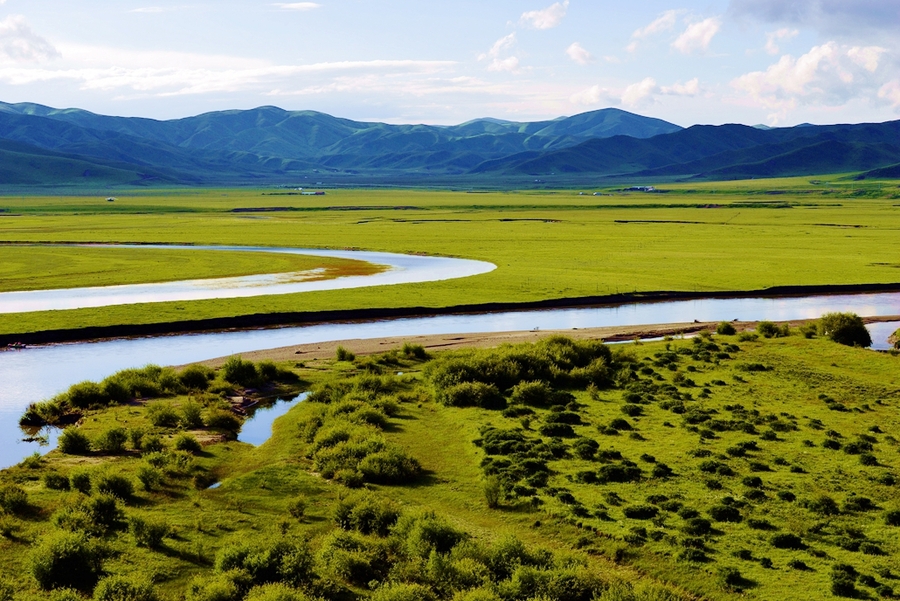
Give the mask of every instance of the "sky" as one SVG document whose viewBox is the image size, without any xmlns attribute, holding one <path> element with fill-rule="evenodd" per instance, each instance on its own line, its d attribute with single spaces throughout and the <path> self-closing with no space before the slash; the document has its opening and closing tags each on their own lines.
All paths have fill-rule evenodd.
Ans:
<svg viewBox="0 0 900 601">
<path fill-rule="evenodd" d="M 60 108 L 76 107 L 102 114 L 170 119 L 221 110 L 273 105 L 289 110 L 315 110 L 350 119 L 394 123 L 456 124 L 484 116 L 526 122 L 612 107 L 684 125 L 734 123 L 778 125 L 874 122 L 900 119 L 900 0 L 650 0 L 638 2 L 595 0 L 443 0 L 318 0 L 314 2 L 118 0 L 0 0 L 0 101 L 33 102 Z"/>
</svg>

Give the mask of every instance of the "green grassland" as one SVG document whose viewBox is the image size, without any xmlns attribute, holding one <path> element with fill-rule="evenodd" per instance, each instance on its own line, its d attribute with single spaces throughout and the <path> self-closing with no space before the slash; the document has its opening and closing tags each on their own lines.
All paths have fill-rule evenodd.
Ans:
<svg viewBox="0 0 900 601">
<path fill-rule="evenodd" d="M 243 276 L 264 273 L 289 273 L 320 269 L 326 270 L 321 277 L 336 277 L 344 275 L 364 275 L 376 271 L 375 267 L 368 263 L 343 259 L 269 253 L 261 255 L 253 252 L 228 252 L 224 258 L 220 251 L 92 247 L 73 248 L 41 246 L 8 245 L 0 247 L 0 291 L 16 291 L 113 285 Z"/>
<path fill-rule="evenodd" d="M 156 371 L 157 392 L 170 398 L 82 411 L 78 430 L 97 444 L 113 429 L 144 431 L 144 448 L 66 456 L 58 451 L 1 473 L 0 575 L 17 599 L 44 598 L 34 574 L 53 540 L 77 538 L 96 552 L 105 574 L 152 582 L 163 599 L 240 599 L 254 586 L 278 581 L 328 599 L 579 600 L 767 599 L 856 597 L 890 597 L 900 584 L 898 477 L 900 378 L 897 357 L 794 334 L 788 337 L 712 336 L 613 347 L 552 337 L 534 344 L 447 352 L 430 357 L 414 345 L 372 357 L 257 366 L 287 392 L 307 388 L 312 394 L 276 422 L 272 438 L 258 448 L 230 440 L 221 415 L 249 381 L 231 364 L 190 394 L 177 384 L 197 381 L 167 370 Z M 132 482 L 135 491 L 114 502 L 121 515 L 103 527 L 76 519 L 109 498 L 95 491 L 114 473 Z M 47 487 L 67 485 L 82 472 L 95 484 L 91 495 Z M 202 450 L 178 451 L 171 447 L 185 432 L 205 442 Z M 257 589 L 247 599 L 308 599 L 299 593 L 281 597 Z M 129 389 L 141 378 L 133 371 L 110 380 Z M 118 388 L 107 382 L 91 389 L 101 396 Z M 83 384 L 80 395 L 54 400 L 64 404 L 86 399 Z M 175 417 L 167 424 L 157 417 L 167 405 Z M 149 539 L 147 524 L 159 525 L 160 540 Z M 94 580 L 80 583 L 88 594 Z"/>
<path fill-rule="evenodd" d="M 139 242 L 261 245 L 359 249 L 452 256 L 491 261 L 499 267 L 495 272 L 463 280 L 294 295 L 103 308 L 0 317 L 0 332 L 9 333 L 82 326 L 161 322 L 273 312 L 421 306 L 437 307 L 494 302 L 517 302 L 646 291 L 706 291 L 755 290 L 782 285 L 896 283 L 899 265 L 893 249 L 900 224 L 900 192 L 894 183 L 834 177 L 820 180 L 793 179 L 659 185 L 668 193 L 646 194 L 604 190 L 602 196 L 566 191 L 476 193 L 408 190 L 336 190 L 319 197 L 299 196 L 277 190 L 194 190 L 146 193 L 108 203 L 100 197 L 7 197 L 0 199 L 0 242 Z M 234 209 L 289 208 L 276 212 L 235 213 Z M 148 273 L 159 272 L 148 249 Z M 62 261 L 56 273 L 65 280 L 66 264 Z"/>
</svg>

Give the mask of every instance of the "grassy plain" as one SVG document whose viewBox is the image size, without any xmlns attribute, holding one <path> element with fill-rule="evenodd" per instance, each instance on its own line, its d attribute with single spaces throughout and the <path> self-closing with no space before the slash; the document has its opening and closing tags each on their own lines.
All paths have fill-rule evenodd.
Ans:
<svg viewBox="0 0 900 601">
<path fill-rule="evenodd" d="M 319 277 L 330 278 L 348 275 L 365 275 L 378 271 L 375 266 L 362 261 L 270 253 L 262 255 L 254 252 L 229 252 L 223 257 L 220 251 L 119 248 L 98 246 L 73 248 L 41 246 L 7 245 L 0 247 L 0 291 L 21 291 L 175 281 L 189 279 L 223 278 L 266 273 L 289 273 L 320 269 L 327 270 Z"/>
<path fill-rule="evenodd" d="M 768 340 L 723 336 L 622 346 L 611 353 L 558 340 L 515 347 L 442 353 L 429 360 L 400 352 L 349 360 L 284 364 L 316 393 L 276 422 L 272 439 L 257 448 L 234 442 L 211 443 L 186 464 L 172 451 L 161 483 L 121 504 L 127 517 L 168 523 L 172 533 L 155 549 L 136 546 L 133 534 L 114 529 L 94 539 L 108 548 L 106 572 L 150 579 L 167 599 L 177 599 L 195 576 L 212 579 L 222 550 L 244 543 L 268 546 L 279 540 L 309 539 L 315 573 L 326 581 L 330 598 L 367 598 L 369 579 L 422 583 L 446 599 L 531 599 L 526 582 L 544 577 L 515 566 L 508 581 L 434 577 L 475 568 L 464 550 L 448 552 L 447 558 L 407 555 L 408 535 L 396 531 L 387 537 L 356 533 L 336 535 L 338 507 L 356 494 L 342 482 L 360 485 L 343 470 L 355 460 L 340 449 L 363 448 L 359 435 L 397 447 L 420 463 L 424 476 L 405 484 L 367 484 L 369 509 L 393 505 L 409 516 L 429 511 L 487 548 L 515 535 L 531 551 L 543 547 L 566 559 L 553 565 L 584 566 L 600 581 L 601 600 L 749 599 L 834 598 L 832 584 L 839 579 L 860 597 L 885 597 L 900 586 L 897 500 L 900 385 L 897 356 L 793 336 Z M 159 455 L 128 450 L 122 455 L 67 456 L 57 452 L 0 473 L 0 484 L 21 486 L 28 496 L 28 509 L 1 516 L 4 535 L 0 543 L 0 575 L 25 599 L 42 596 L 29 572 L 29 548 L 57 529 L 50 516 L 85 499 L 78 493 L 47 489 L 42 480 L 48 472 L 67 477 L 85 469 L 95 478 L 112 471 L 132 479 L 151 464 L 165 463 Z M 79 429 L 94 439 L 110 427 L 141 428 L 172 443 L 180 428 L 154 428 L 140 404 L 85 413 Z M 448 406 L 448 388 L 437 383 L 450 372 L 459 374 L 457 382 L 506 380 L 495 408 Z M 516 394 L 516 361 L 534 371 L 553 364 L 551 396 Z M 353 568 L 335 558 L 336 536 L 343 537 Z M 486 482 L 500 483 L 496 507 L 487 506 Z M 194 489 L 190 475 L 198 482 L 221 480 L 219 489 Z M 581 371 L 576 367 L 598 354 L 607 358 Z M 289 512 L 299 498 L 305 510 L 299 518 Z M 472 371 L 446 370 L 456 361 L 463 361 Z M 170 400 L 177 409 L 191 401 L 182 395 Z M 478 371 L 496 360 L 504 369 Z M 465 592 L 482 581 L 481 594 Z M 192 434 L 211 440 L 202 428 Z M 405 599 L 382 594 L 378 600 Z M 215 397 L 199 395 L 206 405 Z"/>
<path fill-rule="evenodd" d="M 348 248 L 455 256 L 494 262 L 499 268 L 490 274 L 455 281 L 232 300 L 219 300 L 0 316 L 0 332 L 11 333 L 80 326 L 159 322 L 271 312 L 419 306 L 436 307 L 481 303 L 529 301 L 643 291 L 699 291 L 754 290 L 781 285 L 897 283 L 899 264 L 893 249 L 900 225 L 900 193 L 895 182 L 855 181 L 837 176 L 821 180 L 796 179 L 661 185 L 667 194 L 645 194 L 603 190 L 603 196 L 564 191 L 478 193 L 407 190 L 334 190 L 320 197 L 298 196 L 271 190 L 215 190 L 141 193 L 108 204 L 101 198 L 67 197 L 7 197 L 0 199 L 0 240 L 4 242 L 137 242 L 268 245 Z M 232 212 L 239 208 L 261 209 L 274 207 L 289 209 L 275 212 Z M 56 273 L 65 278 L 65 264 Z"/>
</svg>

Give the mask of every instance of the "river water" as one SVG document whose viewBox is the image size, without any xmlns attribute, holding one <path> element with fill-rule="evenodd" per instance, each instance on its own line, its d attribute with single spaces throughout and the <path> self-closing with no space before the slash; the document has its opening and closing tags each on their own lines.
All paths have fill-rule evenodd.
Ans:
<svg viewBox="0 0 900 601">
<path fill-rule="evenodd" d="M 266 247 L 157 245 L 82 245 L 100 248 L 139 248 L 151 253 L 154 249 L 293 254 L 359 260 L 387 267 L 385 271 L 371 275 L 342 277 L 317 281 L 318 271 L 203 279 L 160 283 L 29 291 L 6 292 L 0 293 L 0 314 L 99 307 L 130 304 L 232 298 L 240 298 L 399 284 L 440 281 L 483 274 L 495 270 L 497 266 L 486 262 L 454 258 L 362 251 Z"/>
<path fill-rule="evenodd" d="M 17 420 L 29 403 L 47 398 L 82 380 L 99 380 L 121 369 L 149 364 L 178 365 L 222 356 L 290 345 L 338 340 L 440 334 L 562 329 L 701 321 L 742 320 L 752 321 L 766 319 L 776 321 L 815 318 L 832 311 L 849 311 L 864 316 L 900 315 L 900 293 L 882 293 L 801 297 L 705 299 L 632 304 L 600 307 L 467 315 L 453 315 L 356 323 L 335 323 L 272 329 L 169 336 L 54 345 L 0 353 L 0 466 L 10 465 L 41 448 L 35 443 L 22 442 Z M 888 348 L 886 339 L 900 324 L 896 323 L 871 325 L 876 348 Z"/>
</svg>

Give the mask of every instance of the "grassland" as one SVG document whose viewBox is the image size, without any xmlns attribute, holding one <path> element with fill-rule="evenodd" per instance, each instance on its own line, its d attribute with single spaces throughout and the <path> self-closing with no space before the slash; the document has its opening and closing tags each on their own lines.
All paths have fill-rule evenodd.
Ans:
<svg viewBox="0 0 900 601">
<path fill-rule="evenodd" d="M 144 431 L 144 441 L 159 436 L 164 448 L 65 456 L 57 451 L 0 473 L 4 514 L 0 519 L 0 576 L 21 600 L 45 596 L 30 573 L 44 541 L 67 529 L 102 547 L 105 573 L 152 582 L 163 598 L 238 599 L 253 585 L 277 579 L 330 599 L 531 599 L 542 593 L 554 599 L 671 600 L 683 598 L 732 599 L 829 599 L 837 596 L 890 597 L 898 586 L 898 415 L 900 380 L 897 357 L 794 334 L 788 337 L 712 336 L 615 347 L 555 338 L 532 344 L 447 352 L 430 357 L 414 346 L 374 356 L 281 365 L 284 385 L 311 389 L 310 397 L 276 422 L 272 439 L 258 448 L 228 440 L 227 432 L 196 424 L 153 425 L 154 400 L 83 412 L 78 431 L 97 442 L 111 428 Z M 48 488 L 48 473 L 67 483 L 80 472 L 97 484 L 113 472 L 133 482 L 136 492 L 115 502 L 123 521 L 99 532 L 72 518 L 71 510 L 106 497 Z M 204 392 L 168 391 L 176 415 L 219 413 L 241 389 L 222 369 Z M 280 543 L 295 552 L 291 577 L 264 572 Z M 207 443 L 192 455 L 171 449 L 175 439 L 186 432 Z M 163 524 L 164 538 L 148 547 L 134 523 Z M 241 545 L 251 545 L 253 561 L 233 559 Z M 25 493 L 27 502 L 8 507 L 14 489 Z M 230 583 L 241 592 L 210 596 Z"/>
<path fill-rule="evenodd" d="M 220 251 L 92 247 L 67 248 L 63 247 L 9 245 L 0 247 L 0 292 L 115 285 L 243 276 L 264 273 L 290 273 L 321 269 L 325 270 L 321 277 L 330 278 L 352 275 L 366 275 L 376 272 L 379 268 L 365 262 L 341 259 L 270 253 L 229 252 L 225 258 Z"/>
<path fill-rule="evenodd" d="M 782 285 L 896 283 L 899 264 L 892 249 L 900 226 L 900 193 L 895 182 L 857 181 L 836 176 L 825 180 L 796 179 L 661 185 L 669 193 L 647 194 L 604 191 L 604 196 L 581 195 L 573 191 L 485 193 L 379 190 L 336 190 L 323 197 L 297 196 L 278 191 L 229 190 L 144 193 L 108 203 L 101 198 L 65 197 L 4 197 L 0 202 L 0 242 L 138 242 L 266 245 L 347 248 L 455 256 L 489 261 L 498 265 L 497 271 L 465 280 L 236 300 L 219 300 L 0 316 L 0 332 L 12 333 L 81 326 L 163 322 L 273 312 L 421 306 L 438 307 L 495 302 L 517 302 L 646 291 L 696 291 L 755 290 Z M 234 209 L 262 209 L 275 207 L 289 210 L 235 213 Z M 148 250 L 147 273 L 159 273 Z M 66 268 L 63 261 L 53 276 L 65 280 Z"/>
</svg>

